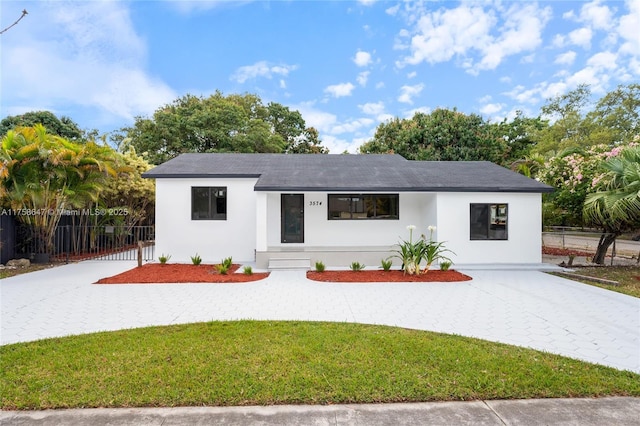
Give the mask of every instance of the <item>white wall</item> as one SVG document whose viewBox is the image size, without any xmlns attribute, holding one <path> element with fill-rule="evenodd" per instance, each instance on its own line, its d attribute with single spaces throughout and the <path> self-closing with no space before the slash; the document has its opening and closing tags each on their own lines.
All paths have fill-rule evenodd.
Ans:
<svg viewBox="0 0 640 426">
<path fill-rule="evenodd" d="M 190 257 L 198 253 L 206 263 L 215 263 L 229 256 L 233 257 L 234 262 L 253 261 L 255 256 L 256 240 L 256 194 L 253 188 L 258 179 L 208 179 L 182 178 L 178 179 L 165 178 L 156 180 L 156 255 L 168 254 L 172 256 L 170 262 L 191 262 Z M 191 186 L 227 186 L 227 220 L 191 220 Z"/>
<path fill-rule="evenodd" d="M 305 216 L 305 244 L 282 244 L 280 229 L 280 193 L 268 193 L 267 198 L 267 247 L 344 247 L 367 246 L 391 246 L 399 242 L 400 238 L 408 239 L 409 235 L 406 227 L 414 224 L 417 228 L 413 235 L 418 238 L 421 233 L 425 233 L 428 225 L 435 224 L 436 217 L 435 200 L 435 194 L 421 193 L 399 193 L 399 220 L 328 220 L 328 198 L 327 193 L 315 192 L 308 192 L 304 194 Z"/>
<path fill-rule="evenodd" d="M 498 263 L 538 263 L 542 262 L 541 249 L 541 194 L 491 193 L 439 193 L 437 197 L 437 240 L 446 241 L 445 246 L 457 254 L 451 257 L 454 263 L 467 264 Z M 470 241 L 470 203 L 508 204 L 508 241 Z"/>
</svg>

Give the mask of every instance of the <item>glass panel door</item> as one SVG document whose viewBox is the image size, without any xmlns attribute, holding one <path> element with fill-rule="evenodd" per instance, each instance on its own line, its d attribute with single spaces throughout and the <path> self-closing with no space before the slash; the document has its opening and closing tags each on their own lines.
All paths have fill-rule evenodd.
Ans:
<svg viewBox="0 0 640 426">
<path fill-rule="evenodd" d="M 281 243 L 304 243 L 304 194 L 281 194 Z"/>
</svg>

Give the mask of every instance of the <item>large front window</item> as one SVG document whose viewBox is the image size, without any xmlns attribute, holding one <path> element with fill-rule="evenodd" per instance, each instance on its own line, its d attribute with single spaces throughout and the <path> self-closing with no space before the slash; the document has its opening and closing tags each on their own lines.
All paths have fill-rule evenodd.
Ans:
<svg viewBox="0 0 640 426">
<path fill-rule="evenodd" d="M 192 209 L 192 220 L 226 220 L 227 208 L 227 187 L 191 187 Z"/>
<path fill-rule="evenodd" d="M 508 204 L 470 204 L 470 240 L 508 240 L 508 220 Z"/>
<path fill-rule="evenodd" d="M 399 198 L 398 194 L 328 194 L 328 220 L 375 219 L 399 219 Z"/>
</svg>

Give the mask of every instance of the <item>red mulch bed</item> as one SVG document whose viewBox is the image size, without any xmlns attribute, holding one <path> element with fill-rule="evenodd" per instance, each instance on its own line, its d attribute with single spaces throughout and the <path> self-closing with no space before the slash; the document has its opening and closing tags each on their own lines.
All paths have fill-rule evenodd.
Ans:
<svg viewBox="0 0 640 426">
<path fill-rule="evenodd" d="M 556 256 L 567 256 L 571 255 L 580 256 L 593 256 L 595 252 L 590 252 L 572 249 L 568 249 L 549 247 L 542 247 L 542 253 L 547 255 Z"/>
<path fill-rule="evenodd" d="M 214 265 L 167 264 L 149 263 L 114 276 L 101 279 L 95 284 L 127 284 L 172 283 L 239 283 L 257 281 L 267 277 L 270 273 L 254 273 L 250 275 L 242 273 L 235 273 L 239 267 L 235 263 L 226 275 L 218 273 Z"/>
<path fill-rule="evenodd" d="M 456 282 L 472 280 L 472 278 L 466 275 L 454 270 L 443 271 L 439 270 L 429 270 L 426 274 L 414 275 L 407 275 L 398 270 L 384 271 L 367 270 L 361 271 L 342 270 L 338 271 L 326 271 L 322 272 L 310 271 L 307 272 L 307 278 L 314 281 L 331 282 L 354 282 L 358 283 L 375 282 Z"/>
</svg>

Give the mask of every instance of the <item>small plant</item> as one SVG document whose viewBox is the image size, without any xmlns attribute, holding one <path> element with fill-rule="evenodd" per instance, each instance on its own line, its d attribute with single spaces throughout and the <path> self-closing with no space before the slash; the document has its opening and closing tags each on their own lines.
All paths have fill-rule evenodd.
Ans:
<svg viewBox="0 0 640 426">
<path fill-rule="evenodd" d="M 200 265 L 202 261 L 201 255 L 200 257 L 197 253 L 193 256 L 191 256 L 191 260 L 193 265 Z"/>
<path fill-rule="evenodd" d="M 360 271 L 362 271 L 365 267 L 365 265 L 358 262 L 352 262 L 350 266 L 350 269 L 355 272 Z"/>
<path fill-rule="evenodd" d="M 168 255 L 162 254 L 158 259 L 161 264 L 164 265 L 170 260 L 171 256 L 172 255 Z"/>
<path fill-rule="evenodd" d="M 222 275 L 227 275 L 228 271 L 229 271 L 229 267 L 228 267 L 224 264 L 216 264 L 215 267 L 218 273 Z"/>
<path fill-rule="evenodd" d="M 246 275 L 251 275 L 253 274 L 252 267 L 248 265 L 247 265 L 243 267 L 243 273 Z"/>
<path fill-rule="evenodd" d="M 227 269 L 228 270 L 232 267 L 233 261 L 232 262 L 232 257 L 230 257 L 223 259 L 221 262 L 222 266 L 223 264 Z"/>
<path fill-rule="evenodd" d="M 325 264 L 321 261 L 316 261 L 315 264 L 315 270 L 318 272 L 324 272 L 325 270 Z"/>
<path fill-rule="evenodd" d="M 388 272 L 392 266 L 392 262 L 393 263 L 391 259 L 382 259 L 381 262 L 381 267 L 384 271 Z"/>
<path fill-rule="evenodd" d="M 448 271 L 450 268 L 452 264 L 452 262 L 450 261 L 445 261 L 447 260 L 439 262 L 439 266 L 441 271 Z"/>
</svg>

